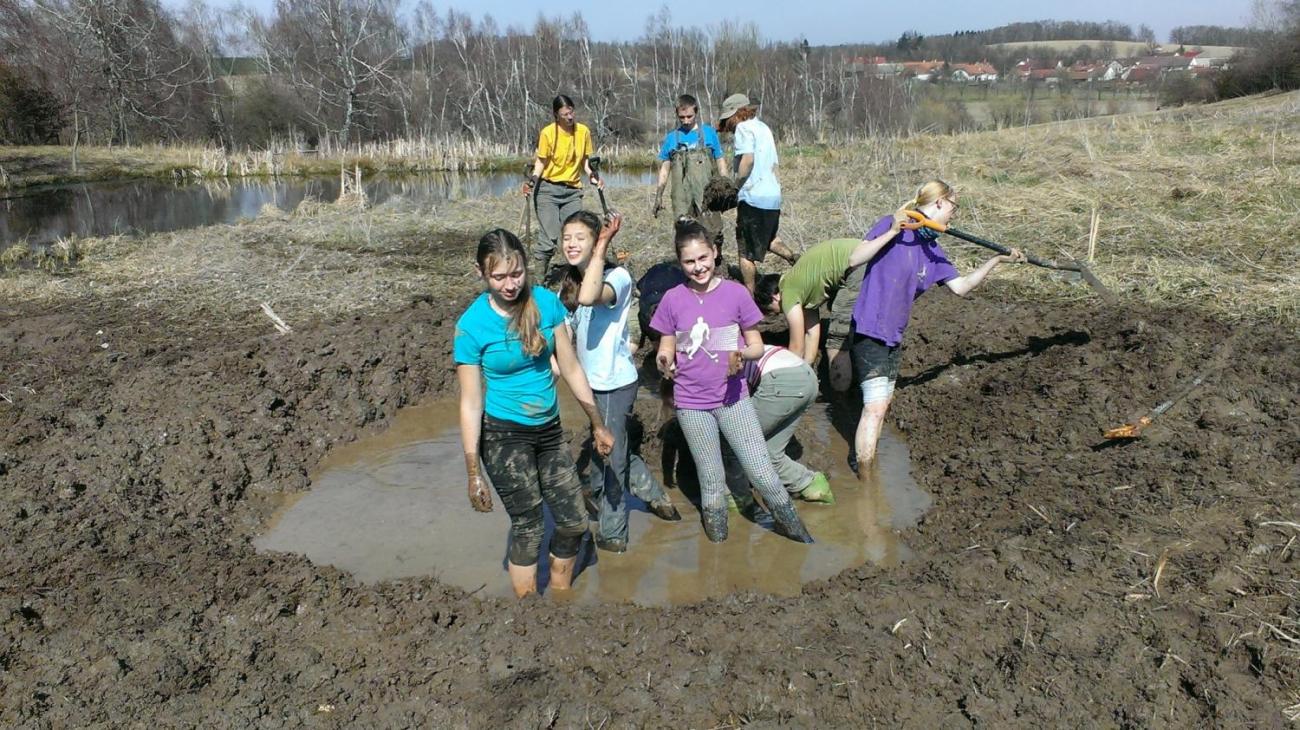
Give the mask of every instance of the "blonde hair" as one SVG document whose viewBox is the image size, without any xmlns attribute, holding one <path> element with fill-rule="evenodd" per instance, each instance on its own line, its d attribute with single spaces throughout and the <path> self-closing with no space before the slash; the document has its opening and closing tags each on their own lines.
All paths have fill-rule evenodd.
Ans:
<svg viewBox="0 0 1300 730">
<path fill-rule="evenodd" d="M 933 203 L 940 199 L 949 197 L 954 193 L 954 189 L 947 183 L 941 180 L 936 179 L 925 183 L 919 187 L 914 198 L 900 207 L 899 211 L 916 210 Z"/>
<path fill-rule="evenodd" d="M 547 343 L 540 330 L 540 312 L 531 294 L 531 283 L 526 266 L 524 266 L 525 275 L 519 296 L 511 308 L 509 328 L 519 338 L 522 348 L 527 355 L 535 357 L 543 353 Z M 494 229 L 483 236 L 480 240 L 476 255 L 476 261 L 485 276 L 503 262 L 516 262 L 522 265 L 527 261 L 526 253 L 522 244 L 514 234 L 503 229 Z"/>
</svg>

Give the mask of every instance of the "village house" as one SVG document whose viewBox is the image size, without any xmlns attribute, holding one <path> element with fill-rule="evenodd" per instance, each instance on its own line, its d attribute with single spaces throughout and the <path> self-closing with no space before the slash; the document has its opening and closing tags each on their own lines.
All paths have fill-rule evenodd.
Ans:
<svg viewBox="0 0 1300 730">
<path fill-rule="evenodd" d="M 938 60 L 930 60 L 928 61 L 906 62 L 901 63 L 902 69 L 902 76 L 915 79 L 917 81 L 927 82 L 937 79 L 937 74 L 940 73 L 945 62 Z"/>
<path fill-rule="evenodd" d="M 998 77 L 997 69 L 986 61 L 981 61 L 977 63 L 962 63 L 950 64 L 950 77 L 952 81 L 960 83 L 989 83 L 997 81 Z"/>
</svg>

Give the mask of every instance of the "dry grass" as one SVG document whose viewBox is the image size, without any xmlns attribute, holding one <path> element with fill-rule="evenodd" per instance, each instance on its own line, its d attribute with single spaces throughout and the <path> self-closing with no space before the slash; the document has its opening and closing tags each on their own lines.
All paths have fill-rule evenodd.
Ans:
<svg viewBox="0 0 1300 730">
<path fill-rule="evenodd" d="M 781 236 L 797 250 L 827 238 L 861 234 L 877 218 L 911 197 L 917 183 L 939 176 L 955 184 L 963 197 L 957 227 L 1047 256 L 1088 258 L 1094 209 L 1097 213 L 1093 269 L 1118 295 L 1131 301 L 1206 309 L 1227 320 L 1269 322 L 1293 329 L 1300 320 L 1300 280 L 1292 264 L 1300 255 L 1300 237 L 1294 229 L 1300 208 L 1300 95 L 1290 94 L 1180 111 L 1081 121 L 967 135 L 878 140 L 845 148 L 806 148 L 783 158 L 781 175 L 786 192 Z M 291 216 L 273 211 L 252 222 L 135 238 L 79 239 L 44 253 L 59 265 L 76 262 L 73 276 L 19 263 L 0 277 L 0 298 L 54 305 L 75 297 L 104 298 L 194 318 L 244 321 L 270 327 L 259 306 L 265 301 L 293 327 L 311 319 L 397 307 L 416 295 L 456 296 L 474 289 L 470 246 L 485 229 L 518 226 L 522 200 L 509 197 L 451 202 L 432 209 L 399 201 L 366 210 L 309 201 Z M 651 220 L 652 186 L 608 191 L 609 202 L 629 215 L 614 248 L 630 252 L 629 265 L 637 272 L 671 255 L 669 216 Z M 1086 285 L 1040 268 L 1001 268 L 981 296 L 1099 304 Z M 986 251 L 946 238 L 946 248 L 964 270 L 984 259 Z M 727 223 L 728 259 L 734 259 L 731 224 Z"/>
<path fill-rule="evenodd" d="M 871 222 L 911 197 L 917 184 L 937 176 L 957 186 L 963 207 L 955 226 L 990 239 L 1052 257 L 1088 258 L 1094 209 L 1097 217 L 1093 270 L 1122 296 L 1154 304 L 1200 307 L 1229 320 L 1256 320 L 1295 325 L 1300 319 L 1300 276 L 1291 264 L 1300 254 L 1300 238 L 1295 229 L 1300 200 L 1300 95 L 1290 94 L 1176 111 L 1057 123 L 997 132 L 876 141 L 872 144 L 827 152 L 825 159 L 796 158 L 783 170 L 783 183 L 790 192 L 782 217 L 783 238 L 804 246 L 827 237 L 861 234 Z M 1088 288 L 1039 269 L 1021 267 L 997 272 L 1005 296 L 1066 301 L 1090 299 Z M 985 252 L 948 237 L 946 247 L 964 269 L 985 258 Z"/>
</svg>

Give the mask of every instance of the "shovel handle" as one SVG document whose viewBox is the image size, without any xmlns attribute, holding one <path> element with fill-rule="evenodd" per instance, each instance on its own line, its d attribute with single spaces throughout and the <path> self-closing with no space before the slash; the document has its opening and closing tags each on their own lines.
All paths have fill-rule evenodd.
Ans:
<svg viewBox="0 0 1300 730">
<path fill-rule="evenodd" d="M 903 228 L 913 230 L 924 227 L 948 234 L 1005 255 L 1010 253 L 1010 249 L 997 243 L 973 235 L 930 219 L 918 211 L 906 210 L 906 215 L 913 220 L 903 224 Z M 1050 269 L 1075 272 L 1107 303 L 1114 303 L 1116 299 L 1112 292 L 1083 264 L 1075 261 L 1063 262 L 1025 255 L 1026 262 L 1035 266 Z"/>
<path fill-rule="evenodd" d="M 1011 249 L 1000 244 L 973 235 L 930 219 L 918 211 L 908 210 L 904 213 L 915 222 L 909 224 L 905 223 L 903 227 L 912 230 L 923 227 L 932 229 L 938 232 L 945 233 L 1004 255 L 1010 254 Z M 1031 255 L 1026 255 L 1026 263 L 1045 268 L 1079 272 L 1081 267 L 1077 264 L 1064 264 L 1049 260 L 1045 260 Z"/>
</svg>

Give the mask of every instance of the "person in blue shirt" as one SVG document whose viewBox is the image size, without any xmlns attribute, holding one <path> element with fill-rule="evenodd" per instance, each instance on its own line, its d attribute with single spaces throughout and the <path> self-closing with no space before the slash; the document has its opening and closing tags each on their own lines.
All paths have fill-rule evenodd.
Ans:
<svg viewBox="0 0 1300 730">
<path fill-rule="evenodd" d="M 538 555 L 544 532 L 542 502 L 550 508 L 556 526 L 550 542 L 550 587 L 570 589 L 579 548 L 587 531 L 587 516 L 576 469 L 561 428 L 552 357 L 562 378 L 591 421 L 593 442 L 599 454 L 609 455 L 615 439 L 604 425 L 575 350 L 564 307 L 555 293 L 529 282 L 526 253 L 517 236 L 501 228 L 483 235 L 476 253 L 477 270 L 487 288 L 457 320 L 453 348 L 460 390 L 459 416 L 471 507 L 480 512 L 492 511 L 492 501 L 479 467 L 485 471 L 512 521 L 506 565 L 515 595 L 521 598 L 536 591 Z"/>
<path fill-rule="evenodd" d="M 665 189 L 669 190 L 674 221 L 684 216 L 694 219 L 702 224 L 720 245 L 722 229 L 721 213 L 707 210 L 704 201 L 704 191 L 716 168 L 717 174 L 728 175 L 728 167 L 717 131 L 700 119 L 698 102 L 694 96 L 685 94 L 677 98 L 676 109 L 678 125 L 665 136 L 658 157 L 661 162 L 655 202 L 652 213 L 656 218 L 662 210 Z"/>
</svg>

